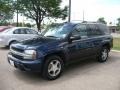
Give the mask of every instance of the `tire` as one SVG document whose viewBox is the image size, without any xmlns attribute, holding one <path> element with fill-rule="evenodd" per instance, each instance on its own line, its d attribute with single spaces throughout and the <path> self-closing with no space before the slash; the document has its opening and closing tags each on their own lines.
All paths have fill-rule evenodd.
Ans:
<svg viewBox="0 0 120 90">
<path fill-rule="evenodd" d="M 61 74 L 62 74 L 64 66 L 64 63 L 62 59 L 58 56 L 51 56 L 47 58 L 45 63 L 43 69 L 42 75 L 44 79 L 50 80 L 54 80 L 58 78 L 58 76 L 59 78 Z"/>
<path fill-rule="evenodd" d="M 102 63 L 102 62 L 106 62 L 108 60 L 109 50 L 107 47 L 103 47 L 98 58 L 98 61 Z"/>
</svg>

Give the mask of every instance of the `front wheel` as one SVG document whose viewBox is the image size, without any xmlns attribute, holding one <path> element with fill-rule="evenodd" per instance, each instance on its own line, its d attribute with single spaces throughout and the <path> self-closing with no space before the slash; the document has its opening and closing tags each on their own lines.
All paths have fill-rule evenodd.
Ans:
<svg viewBox="0 0 120 90">
<path fill-rule="evenodd" d="M 108 58 L 109 50 L 107 47 L 103 47 L 98 58 L 98 61 L 101 62 L 106 62 Z"/>
<path fill-rule="evenodd" d="M 54 80 L 58 78 L 61 74 L 63 71 L 64 64 L 62 59 L 58 56 L 50 56 L 52 57 L 48 57 L 46 60 L 45 65 L 44 63 L 43 73 L 43 77 L 46 79 L 50 80 Z"/>
</svg>

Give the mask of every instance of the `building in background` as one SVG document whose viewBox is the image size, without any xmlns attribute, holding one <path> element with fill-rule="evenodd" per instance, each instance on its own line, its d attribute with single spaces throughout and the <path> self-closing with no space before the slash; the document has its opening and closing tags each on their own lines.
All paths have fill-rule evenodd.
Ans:
<svg viewBox="0 0 120 90">
<path fill-rule="evenodd" d="M 120 30 L 116 27 L 118 26 L 109 26 L 110 32 L 113 33 L 120 33 Z"/>
</svg>

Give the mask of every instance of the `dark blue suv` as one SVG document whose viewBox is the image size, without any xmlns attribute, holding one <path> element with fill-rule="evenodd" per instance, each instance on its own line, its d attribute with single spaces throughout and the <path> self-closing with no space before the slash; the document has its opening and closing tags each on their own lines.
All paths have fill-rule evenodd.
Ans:
<svg viewBox="0 0 120 90">
<path fill-rule="evenodd" d="M 80 60 L 88 59 L 92 57 L 96 57 L 99 62 L 104 62 L 107 60 L 109 52 L 113 45 L 113 39 L 111 35 L 107 26 L 103 24 L 97 23 L 66 23 L 64 24 L 59 25 L 49 28 L 50 29 L 44 31 L 40 37 L 37 37 L 30 40 L 26 40 L 22 42 L 15 44 L 11 45 L 10 50 L 10 51 L 8 54 L 8 62 L 16 68 L 17 68 L 24 71 L 41 72 L 42 76 L 47 79 L 52 80 L 53 80 L 59 77 L 63 71 L 64 67 L 67 63 L 75 61 Z"/>
</svg>

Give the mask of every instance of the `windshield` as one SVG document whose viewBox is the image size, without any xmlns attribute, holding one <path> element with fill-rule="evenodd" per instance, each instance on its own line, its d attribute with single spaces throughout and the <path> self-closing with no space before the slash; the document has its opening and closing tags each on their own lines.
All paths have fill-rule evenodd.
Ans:
<svg viewBox="0 0 120 90">
<path fill-rule="evenodd" d="M 71 26 L 67 24 L 66 25 L 62 25 L 51 27 L 43 32 L 42 35 L 46 37 L 50 37 L 59 38 L 65 38 L 67 35 L 71 30 Z"/>
</svg>

